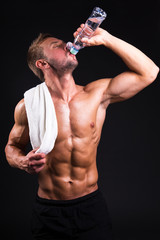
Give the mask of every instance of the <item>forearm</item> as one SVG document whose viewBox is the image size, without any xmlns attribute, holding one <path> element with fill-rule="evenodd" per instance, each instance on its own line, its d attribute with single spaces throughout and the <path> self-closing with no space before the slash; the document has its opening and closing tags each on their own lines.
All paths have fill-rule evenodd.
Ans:
<svg viewBox="0 0 160 240">
<path fill-rule="evenodd" d="M 11 144 L 7 144 L 6 148 L 5 149 L 6 156 L 7 160 L 10 165 L 11 166 L 15 168 L 18 168 L 22 170 L 26 170 L 28 166 L 28 165 L 25 153 L 23 150 Z"/>
<path fill-rule="evenodd" d="M 130 44 L 120 39 L 115 37 L 107 32 L 105 33 L 103 40 L 103 45 L 110 49 L 121 58 L 130 70 L 145 78 L 150 79 L 154 78 L 158 71 L 158 67 L 154 64 L 154 62 L 138 49 Z"/>
<path fill-rule="evenodd" d="M 45 166 L 46 160 L 45 156 L 47 156 L 43 153 L 36 153 L 37 148 L 33 150 L 32 150 L 26 155 L 23 149 L 20 148 L 12 144 L 7 144 L 6 148 L 5 149 L 6 157 L 9 164 L 13 167 L 18 168 L 22 170 L 24 170 L 28 173 L 32 174 L 40 172 L 43 168 Z"/>
</svg>

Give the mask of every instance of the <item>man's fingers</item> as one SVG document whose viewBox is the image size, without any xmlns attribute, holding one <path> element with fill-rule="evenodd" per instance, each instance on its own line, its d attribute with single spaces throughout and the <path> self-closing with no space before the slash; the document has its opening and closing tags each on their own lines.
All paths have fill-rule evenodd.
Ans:
<svg viewBox="0 0 160 240">
<path fill-rule="evenodd" d="M 42 159 L 38 161 L 37 160 L 33 160 L 29 162 L 29 166 L 40 166 L 44 164 L 45 164 L 46 160 L 44 159 Z"/>
<path fill-rule="evenodd" d="M 44 167 L 46 162 L 46 154 L 42 153 L 36 153 L 36 152 L 38 148 L 37 148 L 33 150 L 28 153 L 26 157 L 27 167 L 27 172 L 29 172 L 31 174 L 37 173 L 41 171 Z"/>
<path fill-rule="evenodd" d="M 28 168 L 28 172 L 31 174 L 39 173 L 44 167 L 46 165 L 42 164 L 38 166 L 29 166 Z"/>
<path fill-rule="evenodd" d="M 39 147 L 36 148 L 31 151 L 31 152 L 35 153 L 39 148 Z"/>
<path fill-rule="evenodd" d="M 29 161 L 28 168 L 28 172 L 31 174 L 38 173 L 44 168 L 46 161 L 46 160 L 44 157 L 43 159 L 37 160 L 35 160 Z"/>
<path fill-rule="evenodd" d="M 75 39 L 78 34 L 78 31 L 75 31 L 73 34 L 73 35 Z"/>
<path fill-rule="evenodd" d="M 73 33 L 74 38 L 81 32 L 83 27 L 84 27 L 84 24 L 81 24 L 79 28 L 77 28 L 77 29 L 74 33 L 74 35 Z"/>
<path fill-rule="evenodd" d="M 40 166 L 39 167 L 35 169 L 35 173 L 39 173 L 44 167 L 44 165 Z"/>
<path fill-rule="evenodd" d="M 43 153 L 35 153 L 33 157 L 35 157 L 33 158 L 37 160 L 45 158 L 45 154 Z"/>
<path fill-rule="evenodd" d="M 29 160 L 39 160 L 45 158 L 45 154 L 43 153 L 33 153 L 29 158 Z"/>
<path fill-rule="evenodd" d="M 89 39 L 85 37 L 80 40 L 84 43 L 87 43 L 88 44 L 90 40 L 91 39 Z"/>
</svg>

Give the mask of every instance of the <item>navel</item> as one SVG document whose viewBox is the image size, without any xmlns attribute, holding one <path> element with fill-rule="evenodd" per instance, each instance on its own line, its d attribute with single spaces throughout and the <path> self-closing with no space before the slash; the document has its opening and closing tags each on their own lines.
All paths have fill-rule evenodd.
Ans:
<svg viewBox="0 0 160 240">
<path fill-rule="evenodd" d="M 68 181 L 69 185 L 70 184 L 74 183 L 72 181 Z"/>
</svg>

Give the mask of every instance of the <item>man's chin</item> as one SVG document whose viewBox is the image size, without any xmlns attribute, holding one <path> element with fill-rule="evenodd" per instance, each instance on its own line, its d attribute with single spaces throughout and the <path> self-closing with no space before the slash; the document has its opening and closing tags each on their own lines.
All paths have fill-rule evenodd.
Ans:
<svg viewBox="0 0 160 240">
<path fill-rule="evenodd" d="M 76 58 L 74 61 L 68 61 L 64 67 L 64 69 L 63 67 L 64 71 L 74 71 L 77 66 L 78 66 L 78 62 Z"/>
<path fill-rule="evenodd" d="M 78 62 L 75 56 L 74 57 L 70 57 L 70 59 L 66 59 L 68 60 L 63 62 L 57 64 L 57 63 L 52 60 L 53 61 L 49 61 L 49 63 L 53 70 L 57 70 L 55 71 L 58 72 L 62 74 L 68 72 L 73 72 L 78 65 Z"/>
</svg>

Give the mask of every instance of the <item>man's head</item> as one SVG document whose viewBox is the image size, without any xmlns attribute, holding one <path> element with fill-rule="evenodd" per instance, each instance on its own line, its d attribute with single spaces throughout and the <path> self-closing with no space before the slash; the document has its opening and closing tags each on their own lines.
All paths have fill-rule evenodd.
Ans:
<svg viewBox="0 0 160 240">
<path fill-rule="evenodd" d="M 66 43 L 65 43 L 61 40 L 53 37 L 49 34 L 43 34 L 41 33 L 38 37 L 38 38 L 34 40 L 29 48 L 27 58 L 28 65 L 31 70 L 35 73 L 35 75 L 39 77 L 41 81 L 45 81 L 44 77 L 45 73 L 47 70 L 51 70 L 57 73 L 58 74 L 63 74 L 68 71 L 73 72 L 73 71 L 78 64 L 77 60 L 66 48 Z"/>
</svg>

